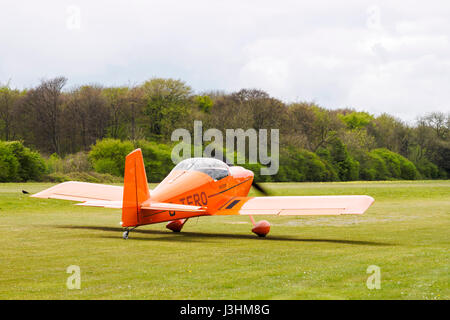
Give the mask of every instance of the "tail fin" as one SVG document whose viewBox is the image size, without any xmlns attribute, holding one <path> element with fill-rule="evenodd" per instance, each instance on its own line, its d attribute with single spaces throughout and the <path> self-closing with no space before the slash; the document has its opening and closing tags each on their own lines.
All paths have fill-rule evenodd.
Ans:
<svg viewBox="0 0 450 320">
<path fill-rule="evenodd" d="M 150 195 L 147 180 L 141 148 L 134 151 L 127 155 L 125 162 L 125 164 L 123 198 L 122 215 L 122 227 L 128 227 L 140 225 L 139 217 L 140 207 L 141 203 L 150 198 Z"/>
</svg>

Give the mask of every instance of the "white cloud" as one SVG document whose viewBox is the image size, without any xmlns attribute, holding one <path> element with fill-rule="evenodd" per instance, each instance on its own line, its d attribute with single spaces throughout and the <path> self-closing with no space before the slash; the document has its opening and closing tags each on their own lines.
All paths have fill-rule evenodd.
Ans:
<svg viewBox="0 0 450 320">
<path fill-rule="evenodd" d="M 12 84 L 22 88 L 37 84 L 40 78 L 64 75 L 68 77 L 71 85 L 95 82 L 114 85 L 141 82 L 153 76 L 182 78 L 197 91 L 212 89 L 236 90 L 243 87 L 257 87 L 286 101 L 313 100 L 328 108 L 350 107 L 375 113 L 388 112 L 408 120 L 430 110 L 450 111 L 450 19 L 450 3 L 443 1 L 348 1 L 344 4 L 329 0 L 301 3 L 297 1 L 157 1 L 132 0 L 102 1 L 22 1 L 1 0 L 0 20 L 0 83 L 11 79 Z"/>
</svg>

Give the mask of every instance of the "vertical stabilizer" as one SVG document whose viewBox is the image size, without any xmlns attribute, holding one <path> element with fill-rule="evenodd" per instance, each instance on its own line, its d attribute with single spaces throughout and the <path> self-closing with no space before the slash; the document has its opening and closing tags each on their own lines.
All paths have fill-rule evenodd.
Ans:
<svg viewBox="0 0 450 320">
<path fill-rule="evenodd" d="M 139 217 L 141 203 L 150 198 L 150 195 L 147 180 L 143 158 L 141 149 L 137 149 L 126 156 L 125 164 L 123 198 L 122 213 L 122 227 L 132 227 L 140 224 Z"/>
</svg>

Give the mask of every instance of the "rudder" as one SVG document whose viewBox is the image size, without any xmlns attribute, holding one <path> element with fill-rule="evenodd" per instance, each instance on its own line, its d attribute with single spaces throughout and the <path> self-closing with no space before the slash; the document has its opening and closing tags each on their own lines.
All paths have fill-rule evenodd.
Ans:
<svg viewBox="0 0 450 320">
<path fill-rule="evenodd" d="M 141 149 L 136 149 L 126 156 L 125 164 L 123 197 L 122 212 L 122 227 L 130 227 L 137 226 L 141 223 L 139 220 L 141 203 L 150 198 L 150 194 L 148 186 L 144 163 Z"/>
</svg>

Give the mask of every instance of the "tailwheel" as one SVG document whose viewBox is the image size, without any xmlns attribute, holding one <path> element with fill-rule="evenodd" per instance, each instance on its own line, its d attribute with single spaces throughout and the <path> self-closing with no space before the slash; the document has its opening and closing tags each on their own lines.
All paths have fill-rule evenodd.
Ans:
<svg viewBox="0 0 450 320">
<path fill-rule="evenodd" d="M 269 233 L 270 229 L 270 224 L 268 221 L 264 220 L 262 220 L 257 223 L 256 224 L 252 216 L 250 216 L 252 222 L 254 226 L 252 229 L 252 232 L 256 234 L 259 237 L 264 237 Z"/>
<path fill-rule="evenodd" d="M 136 228 L 138 227 L 136 226 L 130 229 L 128 228 L 127 227 L 123 233 L 123 239 L 126 240 L 128 239 L 129 233 L 130 231 L 135 229 Z"/>
</svg>

